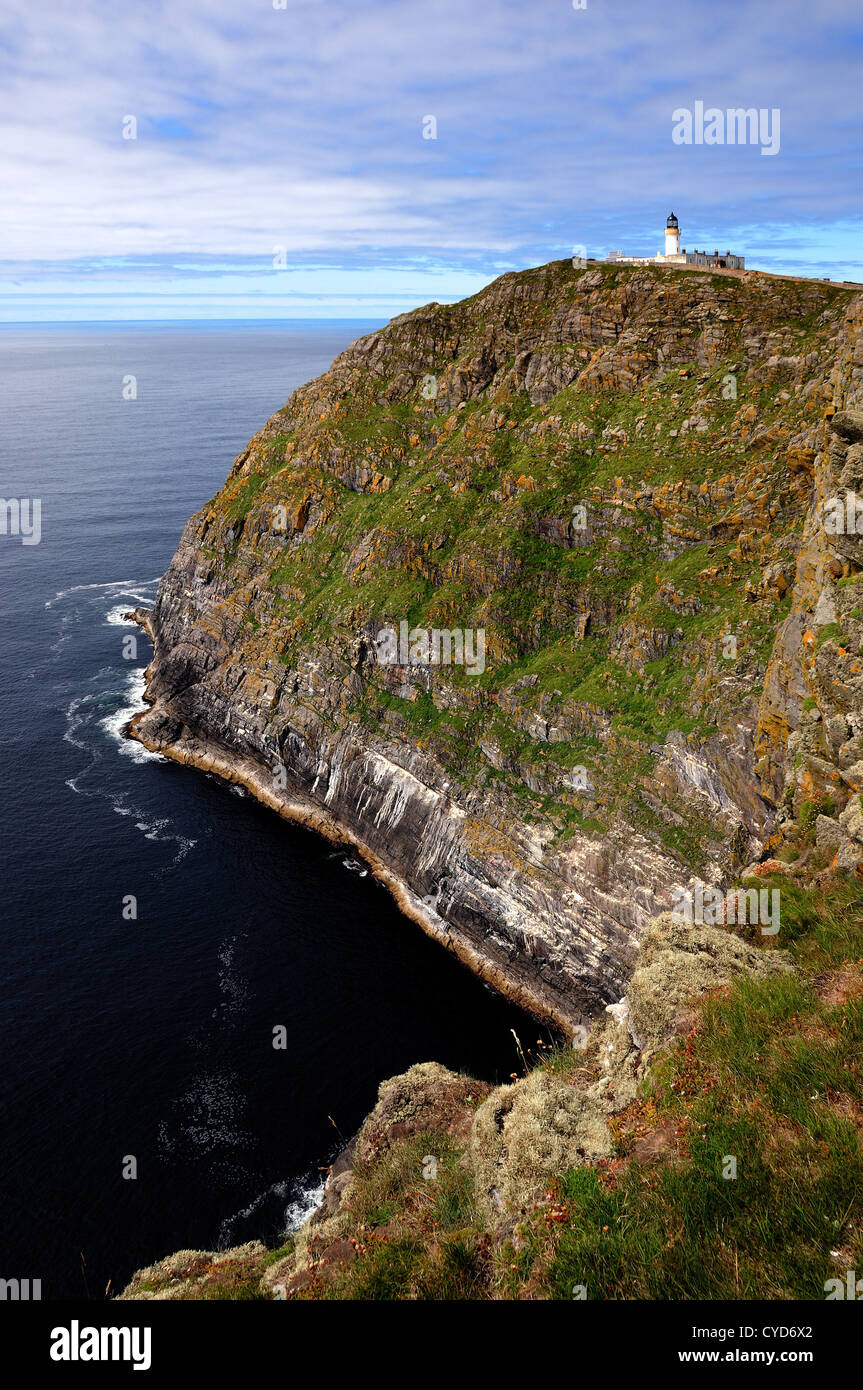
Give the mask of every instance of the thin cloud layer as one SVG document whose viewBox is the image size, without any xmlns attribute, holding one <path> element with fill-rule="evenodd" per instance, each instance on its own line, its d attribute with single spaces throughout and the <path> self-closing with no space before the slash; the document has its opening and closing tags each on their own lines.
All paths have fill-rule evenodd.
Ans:
<svg viewBox="0 0 863 1390">
<path fill-rule="evenodd" d="M 863 278 L 860 251 L 863 16 L 854 2 L 779 0 L 723 6 L 688 0 L 673 14 L 627 0 L 590 0 L 578 11 L 570 1 L 418 0 L 288 0 L 280 10 L 269 0 L 179 0 L 123 6 L 7 1 L 0 27 L 0 176 L 6 194 L 0 312 L 4 318 L 97 313 L 122 300 L 158 317 L 169 301 L 181 311 L 287 312 L 312 305 L 400 312 L 433 281 L 442 300 L 475 288 L 501 270 L 568 255 L 577 244 L 598 255 L 616 247 L 653 253 L 668 209 L 678 211 L 688 245 L 732 246 L 765 268 Z M 708 107 L 753 107 L 781 113 L 780 152 L 767 159 L 756 146 L 675 145 L 671 113 L 699 102 Z M 389 295 L 373 274 L 383 267 L 401 272 Z"/>
</svg>

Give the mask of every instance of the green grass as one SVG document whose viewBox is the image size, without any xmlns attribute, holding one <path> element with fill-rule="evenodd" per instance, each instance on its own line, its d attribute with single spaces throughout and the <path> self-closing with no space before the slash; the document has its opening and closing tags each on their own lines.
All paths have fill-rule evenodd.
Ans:
<svg viewBox="0 0 863 1390">
<path fill-rule="evenodd" d="M 796 960 L 798 973 L 758 981 L 748 978 L 710 998 L 701 1009 L 698 1028 L 653 1070 L 649 1089 L 654 1121 L 671 1118 L 681 1138 L 679 1155 L 653 1165 L 633 1163 L 619 1178 L 611 1171 L 581 1169 L 560 1175 L 554 1198 L 568 1209 L 568 1222 L 551 1237 L 533 1221 L 519 1263 L 522 1280 L 539 1265 L 544 1286 L 553 1298 L 572 1298 L 572 1285 L 587 1284 L 588 1298 L 725 1299 L 824 1298 L 824 1281 L 837 1273 L 830 1251 L 839 1246 L 850 1268 L 863 1257 L 863 1164 L 858 1127 L 848 1118 L 863 1095 L 863 1003 L 855 996 L 832 1008 L 822 1002 L 815 986 L 825 971 L 850 961 L 863 966 L 863 889 L 855 883 L 832 882 L 826 890 L 793 885 L 782 879 L 782 933 Z M 728 1156 L 737 1158 L 737 1178 L 724 1178 Z"/>
<path fill-rule="evenodd" d="M 843 632 L 841 625 L 837 622 L 832 622 L 827 624 L 819 631 L 816 642 L 816 647 L 819 648 L 824 645 L 827 641 L 832 641 L 838 646 L 848 646 L 849 640 Z"/>
<path fill-rule="evenodd" d="M 444 1133 L 426 1132 L 394 1143 L 378 1161 L 358 1168 L 351 1194 L 351 1224 L 361 1252 L 335 1279 L 317 1280 L 303 1297 L 321 1297 L 330 1300 L 429 1300 L 445 1301 L 486 1296 L 489 1276 L 488 1240 L 477 1217 L 471 1178 L 460 1163 L 461 1152 Z M 429 1155 L 437 1160 L 436 1176 L 423 1178 Z"/>
</svg>

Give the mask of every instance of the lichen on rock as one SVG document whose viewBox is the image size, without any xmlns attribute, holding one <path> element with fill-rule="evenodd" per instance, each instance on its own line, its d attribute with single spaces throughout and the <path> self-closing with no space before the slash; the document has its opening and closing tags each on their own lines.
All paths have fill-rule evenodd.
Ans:
<svg viewBox="0 0 863 1390">
<path fill-rule="evenodd" d="M 629 1006 L 628 1028 L 640 1049 L 652 1051 L 666 1044 L 674 1034 L 682 1031 L 692 1024 L 692 1004 L 707 992 L 727 983 L 744 973 L 758 978 L 791 969 L 791 963 L 785 951 L 760 948 L 725 927 L 678 921 L 670 914 L 662 914 L 653 921 L 643 940 L 638 966 L 626 989 Z"/>
<path fill-rule="evenodd" d="M 551 1073 L 541 1070 L 530 1073 L 527 1078 L 496 1090 L 478 1110 L 471 1135 L 470 1156 L 476 1179 L 477 1195 L 489 1219 L 524 1210 L 539 1198 L 553 1175 L 584 1162 L 609 1157 L 614 1148 L 607 1124 L 608 1110 L 591 1091 L 584 1091 Z"/>
</svg>

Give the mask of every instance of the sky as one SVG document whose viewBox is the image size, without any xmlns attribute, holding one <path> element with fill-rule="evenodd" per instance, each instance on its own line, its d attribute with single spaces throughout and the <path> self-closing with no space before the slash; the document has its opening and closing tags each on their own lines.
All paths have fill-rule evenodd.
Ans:
<svg viewBox="0 0 863 1390">
<path fill-rule="evenodd" d="M 667 214 L 678 214 L 683 246 L 742 252 L 753 269 L 863 281 L 863 6 L 859 0 L 681 0 L 681 4 L 620 0 L 169 0 L 4 0 L 0 20 L 0 179 L 4 211 L 0 244 L 0 321 L 304 318 L 386 319 L 421 304 L 462 299 L 502 273 L 573 255 L 652 254 L 660 248 Z M 698 102 L 705 113 L 754 108 L 767 123 L 754 144 L 713 140 L 679 142 L 687 111 L 696 130 Z"/>
</svg>

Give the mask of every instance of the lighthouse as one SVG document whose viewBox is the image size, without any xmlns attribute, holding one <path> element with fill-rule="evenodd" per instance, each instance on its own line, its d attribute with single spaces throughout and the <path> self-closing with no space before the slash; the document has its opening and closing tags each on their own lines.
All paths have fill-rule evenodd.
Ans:
<svg viewBox="0 0 863 1390">
<path fill-rule="evenodd" d="M 679 255 L 680 249 L 680 237 L 678 220 L 673 211 L 668 218 L 666 223 L 664 252 L 666 260 L 670 257 Z"/>
<path fill-rule="evenodd" d="M 712 253 L 696 250 L 688 253 L 680 248 L 680 231 L 677 216 L 673 212 L 667 217 L 664 239 L 664 250 L 660 250 L 652 257 L 626 255 L 621 251 L 610 252 L 606 260 L 620 265 L 693 266 L 713 270 L 732 269 L 745 270 L 745 257 L 728 251 L 722 256 L 717 250 Z"/>
</svg>

